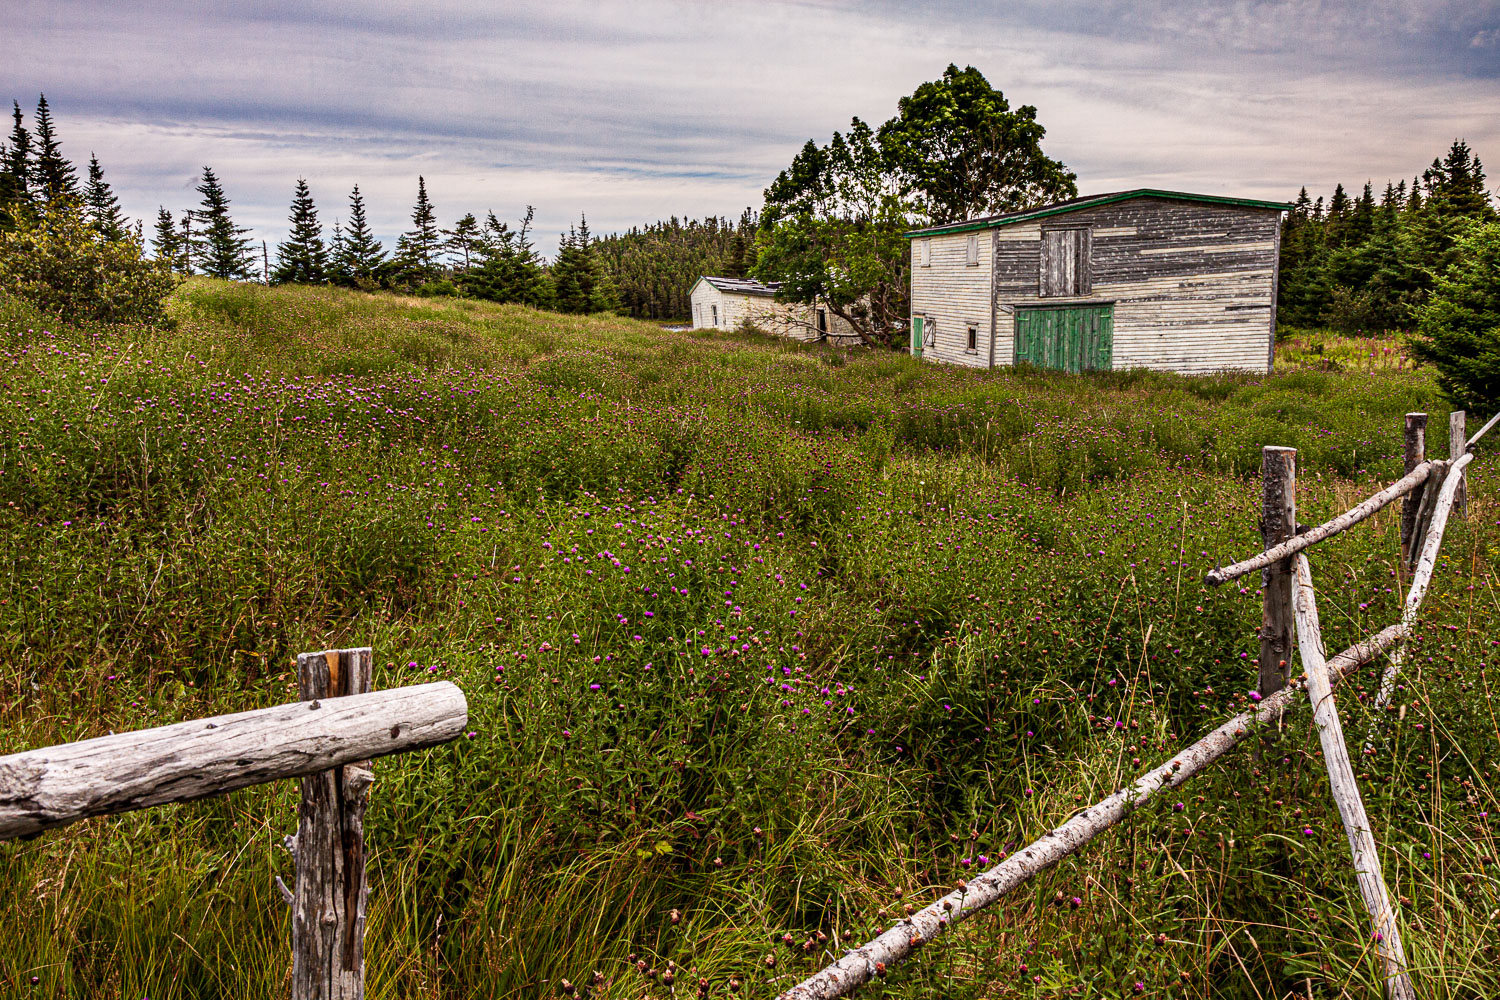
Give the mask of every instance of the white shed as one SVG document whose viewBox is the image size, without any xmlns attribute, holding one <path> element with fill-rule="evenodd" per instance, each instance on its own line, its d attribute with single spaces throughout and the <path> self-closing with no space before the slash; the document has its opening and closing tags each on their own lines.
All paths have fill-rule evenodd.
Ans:
<svg viewBox="0 0 1500 1000">
<path fill-rule="evenodd" d="M 690 294 L 693 328 L 714 328 L 732 330 L 748 325 L 765 332 L 802 341 L 830 340 L 837 343 L 859 343 L 859 337 L 849 325 L 821 303 L 812 305 L 778 302 L 775 297 L 778 286 L 747 279 L 704 276 L 695 283 Z"/>
</svg>

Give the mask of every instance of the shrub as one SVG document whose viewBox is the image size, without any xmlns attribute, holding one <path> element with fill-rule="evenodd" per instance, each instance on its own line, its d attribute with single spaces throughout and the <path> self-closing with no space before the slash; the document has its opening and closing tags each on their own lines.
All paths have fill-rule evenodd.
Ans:
<svg viewBox="0 0 1500 1000">
<path fill-rule="evenodd" d="M 1439 385 L 1447 396 L 1463 405 L 1489 413 L 1500 406 L 1500 223 L 1473 224 L 1457 241 L 1455 263 L 1437 279 L 1432 297 L 1419 313 L 1417 336 L 1412 345 L 1415 354 L 1437 367 Z"/>
<path fill-rule="evenodd" d="M 167 326 L 165 299 L 178 281 L 168 268 L 145 257 L 143 244 L 133 235 L 113 240 L 100 236 L 76 203 L 56 202 L 45 213 L 18 213 L 13 230 L 0 232 L 0 283 L 12 294 L 68 321 L 93 321 Z"/>
</svg>

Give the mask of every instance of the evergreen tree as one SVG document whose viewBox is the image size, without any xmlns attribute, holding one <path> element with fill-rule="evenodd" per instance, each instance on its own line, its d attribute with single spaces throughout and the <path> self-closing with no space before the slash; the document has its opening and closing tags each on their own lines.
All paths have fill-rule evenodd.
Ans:
<svg viewBox="0 0 1500 1000">
<path fill-rule="evenodd" d="M 560 238 L 558 255 L 551 268 L 551 274 L 555 297 L 555 307 L 558 311 L 568 313 L 582 313 L 588 311 L 589 291 L 585 284 L 588 269 L 586 252 L 580 245 L 576 228 L 570 227 L 569 234 Z"/>
<path fill-rule="evenodd" d="M 373 234 L 368 223 L 364 200 L 356 183 L 350 195 L 350 222 L 342 237 L 341 247 L 334 261 L 341 280 L 368 290 L 377 287 L 385 270 L 385 251 Z"/>
<path fill-rule="evenodd" d="M 8 144 L 0 158 L 0 211 L 4 211 L 6 205 L 29 202 L 31 198 L 32 143 L 30 134 L 25 126 L 23 114 L 17 102 L 13 101 L 13 125 Z"/>
<path fill-rule="evenodd" d="M 34 119 L 36 146 L 33 178 L 37 191 L 43 199 L 49 203 L 60 199 L 78 199 L 79 193 L 75 167 L 62 154 L 45 96 L 40 94 Z"/>
<path fill-rule="evenodd" d="M 480 232 L 476 249 L 477 265 L 460 277 L 460 284 L 464 293 L 473 297 L 503 303 L 514 303 L 549 309 L 554 303 L 553 287 L 529 238 L 530 227 L 534 217 L 534 208 L 528 206 L 519 230 L 512 230 L 490 212 Z"/>
<path fill-rule="evenodd" d="M 210 276 L 230 280 L 243 280 L 252 277 L 253 260 L 252 241 L 244 236 L 250 230 L 235 225 L 229 214 L 229 200 L 211 167 L 205 166 L 197 191 L 202 197 L 201 208 L 195 214 L 199 227 L 190 245 L 194 258 L 202 272 Z"/>
<path fill-rule="evenodd" d="M 1473 155 L 1464 140 L 1455 140 L 1446 156 L 1440 161 L 1435 159 L 1422 178 L 1429 192 L 1428 207 L 1440 216 L 1456 216 L 1485 219 L 1495 218 L 1495 211 L 1485 186 L 1485 177 L 1481 161 Z"/>
<path fill-rule="evenodd" d="M 128 225 L 120 209 L 118 201 L 109 184 L 104 180 L 102 170 L 96 155 L 91 153 L 84 199 L 90 221 L 103 237 L 111 240 L 124 238 L 128 233 Z"/>
<path fill-rule="evenodd" d="M 271 281 L 278 284 L 287 283 L 320 284 L 327 282 L 329 265 L 327 249 L 322 238 L 322 227 L 318 221 L 316 207 L 305 179 L 298 178 L 289 215 L 291 228 L 288 238 L 278 246 L 276 267 L 271 274 Z"/>
<path fill-rule="evenodd" d="M 163 207 L 159 207 L 157 219 L 155 224 L 153 241 L 156 260 L 161 262 L 169 269 L 174 271 L 185 270 L 182 258 L 182 238 L 171 213 Z"/>
<path fill-rule="evenodd" d="M 435 279 L 439 271 L 437 257 L 440 247 L 440 235 L 433 206 L 425 189 L 425 179 L 419 175 L 419 186 L 418 197 L 411 216 L 414 227 L 398 238 L 397 255 L 400 261 L 403 279 L 410 284 L 419 285 Z"/>
<path fill-rule="evenodd" d="M 441 231 L 443 236 L 447 237 L 443 245 L 447 251 L 462 261 L 462 267 L 465 272 L 472 266 L 472 258 L 480 240 L 480 225 L 473 213 L 466 213 L 451 230 L 446 229 Z"/>
<path fill-rule="evenodd" d="M 344 238 L 341 224 L 339 220 L 335 220 L 328 246 L 328 279 L 331 284 L 346 284 L 348 277 L 347 273 L 343 269 L 343 264 L 345 249 Z"/>
</svg>

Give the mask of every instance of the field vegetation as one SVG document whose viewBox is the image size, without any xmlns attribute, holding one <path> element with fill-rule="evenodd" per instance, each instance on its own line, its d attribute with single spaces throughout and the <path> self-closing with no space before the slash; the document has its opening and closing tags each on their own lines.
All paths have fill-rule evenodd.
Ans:
<svg viewBox="0 0 1500 1000">
<path fill-rule="evenodd" d="M 1206 590 L 1203 571 L 1256 549 L 1261 445 L 1299 447 L 1299 519 L 1314 524 L 1399 474 L 1401 414 L 1430 412 L 1429 449 L 1444 455 L 1447 409 L 1428 370 L 1384 363 L 1320 369 L 1309 347 L 1271 377 L 971 371 L 712 331 L 668 332 L 638 321 L 320 288 L 262 288 L 195 277 L 171 297 L 172 329 L 67 325 L 0 298 L 0 753 L 292 699 L 295 652 L 373 645 L 378 687 L 452 679 L 468 693 L 472 731 L 451 745 L 378 762 L 371 809 L 370 996 L 385 998 L 556 996 L 565 978 L 590 997 L 775 996 L 836 954 L 1027 842 L 1249 703 L 1260 613 L 1255 581 Z M 1380 975 L 1306 710 L 1262 743 L 1128 822 L 871 988 L 871 997 L 1377 997 Z M 272 882 L 293 873 L 282 839 L 296 824 L 292 781 L 195 804 L 89 821 L 0 849 L 0 995 L 123 999 L 285 995 L 290 918 Z M 1374 668 L 1340 691 L 1346 733 L 1375 745 L 1357 764 L 1421 996 L 1435 1000 L 1500 996 L 1496 814 L 1500 744 L 1489 673 L 1500 650 L 1496 463 L 1485 454 L 1471 467 L 1469 519 L 1454 523 L 1393 717 L 1373 717 Z M 1314 551 L 1329 651 L 1398 619 L 1404 576 L 1392 511 Z"/>
</svg>

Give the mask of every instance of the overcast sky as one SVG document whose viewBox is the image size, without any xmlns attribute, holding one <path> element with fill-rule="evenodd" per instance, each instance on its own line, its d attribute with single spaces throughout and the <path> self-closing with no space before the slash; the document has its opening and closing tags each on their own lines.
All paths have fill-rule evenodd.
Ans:
<svg viewBox="0 0 1500 1000">
<path fill-rule="evenodd" d="M 129 214 L 153 221 L 159 204 L 176 212 L 197 202 L 193 188 L 204 163 L 216 168 L 238 221 L 274 243 L 282 234 L 294 181 L 307 177 L 326 225 L 345 214 L 349 187 L 359 182 L 379 235 L 389 240 L 405 227 L 421 173 L 444 226 L 468 210 L 513 220 L 534 203 L 539 243 L 550 254 L 560 231 L 584 212 L 597 233 L 671 216 L 733 215 L 760 203 L 762 190 L 807 138 L 823 141 L 858 115 L 875 125 L 894 114 L 896 101 L 952 63 L 977 66 L 1013 103 L 1035 105 L 1047 133 L 1043 148 L 1077 172 L 1081 194 L 1142 186 L 1289 199 L 1303 183 L 1313 192 L 1412 175 L 1461 135 L 1500 172 L 1500 1 L 1005 0 L 995 3 L 873 0 L 573 2 L 569 0 L 260 0 L 250 3 L 174 0 L 7 0 L 0 46 L 0 97 L 19 99 L 27 113 L 45 91 L 67 155 L 81 164 L 95 151 Z"/>
</svg>

